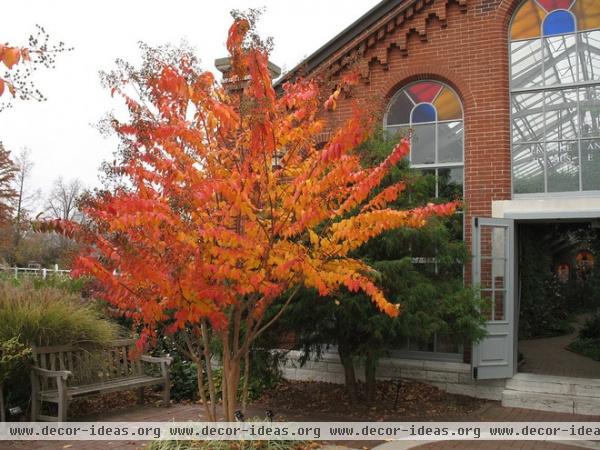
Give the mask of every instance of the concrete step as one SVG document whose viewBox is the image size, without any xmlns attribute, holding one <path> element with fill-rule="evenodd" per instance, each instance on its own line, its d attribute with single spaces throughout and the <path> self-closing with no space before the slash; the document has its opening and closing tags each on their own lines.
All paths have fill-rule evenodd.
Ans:
<svg viewBox="0 0 600 450">
<path fill-rule="evenodd" d="M 506 382 L 506 388 L 502 394 L 502 406 L 513 407 L 585 415 L 600 415 L 600 379 L 588 379 L 519 373 Z"/>
<path fill-rule="evenodd" d="M 600 379 L 592 379 L 554 376 L 523 373 L 518 373 L 506 382 L 506 389 L 518 391 L 577 396 L 600 398 Z"/>
</svg>

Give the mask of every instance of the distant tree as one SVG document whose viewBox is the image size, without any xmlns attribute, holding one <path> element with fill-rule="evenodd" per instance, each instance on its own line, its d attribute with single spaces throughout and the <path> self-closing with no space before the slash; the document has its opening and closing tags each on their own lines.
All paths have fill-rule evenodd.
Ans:
<svg viewBox="0 0 600 450">
<path fill-rule="evenodd" d="M 12 198 L 12 210 L 14 215 L 7 230 L 4 234 L 10 236 L 9 243 L 5 249 L 4 254 L 5 259 L 11 264 L 16 264 L 17 252 L 24 234 L 30 229 L 30 219 L 36 204 L 40 197 L 40 190 L 31 190 L 31 175 L 34 164 L 31 158 L 31 151 L 27 148 L 23 148 L 15 159 L 15 165 L 16 169 L 13 181 L 13 188 L 16 194 Z"/>
<path fill-rule="evenodd" d="M 46 214 L 49 218 L 76 221 L 80 221 L 81 217 L 81 213 L 78 206 L 78 201 L 83 192 L 83 186 L 80 180 L 76 178 L 67 182 L 61 177 L 55 180 L 51 191 L 47 199 L 45 210 Z"/>
<path fill-rule="evenodd" d="M 5 74 L 0 74 L 0 98 L 7 92 L 14 98 L 18 97 L 22 100 L 33 100 L 41 101 L 46 100 L 42 93 L 35 85 L 31 79 L 32 73 L 40 67 L 53 68 L 57 54 L 70 50 L 62 41 L 57 44 L 51 44 L 49 36 L 42 26 L 36 25 L 36 34 L 29 37 L 28 46 L 12 46 L 7 43 L 0 45 L 0 60 L 6 68 Z M 4 103 L 0 110 L 10 105 L 10 101 Z"/>
<path fill-rule="evenodd" d="M 16 192 L 14 188 L 14 180 L 17 169 L 10 157 L 10 153 L 0 141 L 0 224 L 8 222 L 12 217 L 13 207 L 12 202 L 16 196 Z"/>
</svg>

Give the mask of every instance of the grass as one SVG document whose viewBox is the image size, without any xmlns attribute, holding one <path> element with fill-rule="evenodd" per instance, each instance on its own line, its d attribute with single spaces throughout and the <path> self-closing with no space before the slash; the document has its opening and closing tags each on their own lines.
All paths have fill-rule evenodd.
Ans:
<svg viewBox="0 0 600 450">
<path fill-rule="evenodd" d="M 581 337 L 569 344 L 567 348 L 572 351 L 595 360 L 600 361 L 600 339 L 594 338 L 583 338 Z"/>
<path fill-rule="evenodd" d="M 31 345 L 95 344 L 101 345 L 117 338 L 121 335 L 121 328 L 112 321 L 104 317 L 99 306 L 94 301 L 82 299 L 79 294 L 74 293 L 55 287 L 48 287 L 36 288 L 32 282 L 26 281 L 15 284 L 12 280 L 0 281 L 0 340 L 7 340 L 17 336 L 21 342 Z"/>
</svg>

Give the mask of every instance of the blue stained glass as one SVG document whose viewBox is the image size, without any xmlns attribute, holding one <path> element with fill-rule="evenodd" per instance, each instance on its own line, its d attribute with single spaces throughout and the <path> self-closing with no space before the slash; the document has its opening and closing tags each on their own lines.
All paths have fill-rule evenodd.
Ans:
<svg viewBox="0 0 600 450">
<path fill-rule="evenodd" d="M 548 36 L 572 33 L 576 31 L 576 26 L 574 16 L 570 12 L 563 10 L 556 10 L 549 14 L 545 19 L 543 23 L 543 35 Z"/>
<path fill-rule="evenodd" d="M 412 123 L 416 123 L 433 122 L 436 120 L 436 110 L 434 106 L 430 104 L 426 103 L 422 103 L 415 106 L 412 112 Z"/>
</svg>

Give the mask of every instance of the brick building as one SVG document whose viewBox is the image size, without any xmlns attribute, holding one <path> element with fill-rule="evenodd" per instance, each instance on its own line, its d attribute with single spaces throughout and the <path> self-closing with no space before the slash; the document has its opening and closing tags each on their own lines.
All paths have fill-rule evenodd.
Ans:
<svg viewBox="0 0 600 450">
<path fill-rule="evenodd" d="M 494 307 L 488 321 L 488 337 L 473 349 L 453 348 L 438 342 L 426 348 L 407 348 L 405 353 L 382 361 L 380 371 L 383 376 L 405 376 L 431 381 L 450 391 L 504 400 L 508 405 L 527 397 L 527 392 L 515 394 L 511 403 L 510 385 L 543 385 L 545 379 L 519 379 L 517 359 L 518 285 L 518 228 L 532 221 L 592 221 L 600 219 L 600 0 L 384 0 L 324 45 L 283 78 L 288 79 L 298 74 L 338 76 L 358 65 L 362 80 L 352 93 L 353 99 L 375 102 L 387 131 L 412 129 L 411 166 L 436 173 L 438 190 L 462 185 L 465 204 L 464 235 L 475 258 L 470 274 Z M 339 381 L 343 378 L 334 355 L 304 367 L 285 369 L 288 377 Z M 345 99 L 326 118 L 333 125 L 349 117 L 351 100 Z M 556 399 L 567 410 L 586 413 L 586 400 L 567 398 Z M 600 392 L 600 372 L 595 387 Z M 563 395 L 551 390 L 542 394 Z M 593 408 L 600 406 L 600 393 Z"/>
</svg>

